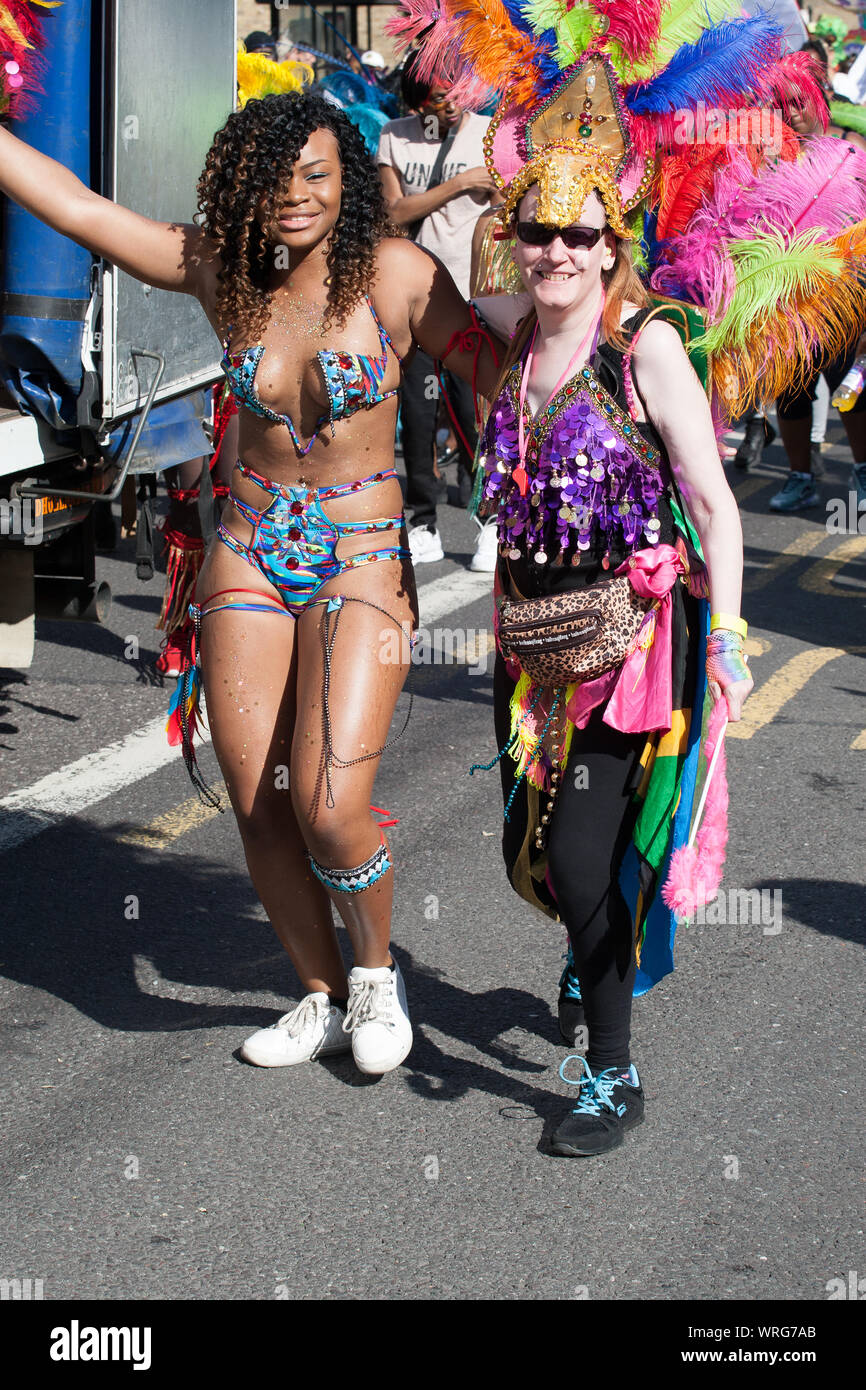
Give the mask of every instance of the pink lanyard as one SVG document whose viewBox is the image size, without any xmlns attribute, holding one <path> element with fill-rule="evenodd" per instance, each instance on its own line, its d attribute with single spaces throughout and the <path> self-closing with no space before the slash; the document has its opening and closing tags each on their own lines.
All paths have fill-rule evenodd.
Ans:
<svg viewBox="0 0 866 1390">
<path fill-rule="evenodd" d="M 518 464 L 512 471 L 512 475 L 518 486 L 521 496 L 525 496 L 528 488 L 528 476 L 525 466 L 525 456 L 526 450 L 524 408 L 533 359 L 535 339 L 539 328 L 536 323 L 522 375 L 519 399 L 518 428 Z M 542 409 L 546 408 L 568 379 L 573 375 L 576 363 L 580 361 L 591 338 L 595 338 L 589 355 L 591 359 L 595 352 L 606 300 L 606 290 L 602 288 L 601 301 L 597 317 L 591 324 L 584 338 L 570 360 L 565 370 L 545 402 Z"/>
</svg>

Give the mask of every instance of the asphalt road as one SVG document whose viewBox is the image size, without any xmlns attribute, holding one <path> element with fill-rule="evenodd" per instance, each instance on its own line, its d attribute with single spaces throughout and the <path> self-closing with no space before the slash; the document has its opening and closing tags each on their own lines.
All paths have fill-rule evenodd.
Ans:
<svg viewBox="0 0 866 1390">
<path fill-rule="evenodd" d="M 647 1091 L 647 1118 L 619 1150 L 597 1161 L 552 1158 L 545 1140 L 572 1100 L 556 1071 L 565 1054 L 554 1022 L 564 931 L 533 912 L 508 889 L 500 859 L 501 806 L 495 774 L 467 776 L 468 764 L 493 757 L 492 677 L 459 663 L 418 667 L 411 728 L 382 763 L 376 801 L 398 817 L 394 951 L 407 979 L 416 1045 L 400 1070 L 371 1083 L 345 1058 L 280 1070 L 257 1070 L 239 1061 L 240 1042 L 298 999 L 297 981 L 256 901 L 231 815 L 199 815 L 179 757 L 80 808 L 63 798 L 91 754 L 93 786 L 127 761 L 134 734 L 164 715 L 168 694 L 152 676 L 161 582 L 137 583 L 131 542 L 99 563 L 116 596 L 107 628 L 41 623 L 33 669 L 0 674 L 1 797 L 27 790 L 52 773 L 47 811 L 27 812 L 28 796 L 0 812 L 3 902 L 0 956 L 5 1137 L 0 1156 L 0 1277 L 42 1279 L 43 1298 L 183 1300 L 366 1299 L 829 1300 L 832 1279 L 864 1278 L 862 1024 L 866 719 L 866 536 L 828 533 L 825 507 L 791 518 L 767 512 L 785 463 L 774 447 L 754 475 L 735 475 L 744 519 L 755 691 L 746 721 L 729 739 L 731 822 L 723 920 L 680 930 L 676 971 L 635 1005 L 633 1052 Z M 451 505 L 440 510 L 447 559 L 419 570 L 441 627 L 490 631 L 490 598 L 463 580 L 475 528 Z M 773 921 L 731 922 L 738 889 L 769 889 Z M 838 444 L 827 453 L 821 501 L 847 496 L 848 455 Z"/>
</svg>

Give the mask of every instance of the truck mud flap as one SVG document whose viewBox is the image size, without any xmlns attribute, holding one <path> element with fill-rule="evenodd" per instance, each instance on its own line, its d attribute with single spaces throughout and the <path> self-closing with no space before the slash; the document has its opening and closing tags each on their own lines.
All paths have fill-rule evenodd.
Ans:
<svg viewBox="0 0 866 1390">
<path fill-rule="evenodd" d="M 136 539 L 136 575 L 140 581 L 149 581 L 153 579 L 155 571 L 154 558 L 154 540 L 153 505 L 156 495 L 156 475 L 142 475 L 137 495 L 138 505 Z"/>
</svg>

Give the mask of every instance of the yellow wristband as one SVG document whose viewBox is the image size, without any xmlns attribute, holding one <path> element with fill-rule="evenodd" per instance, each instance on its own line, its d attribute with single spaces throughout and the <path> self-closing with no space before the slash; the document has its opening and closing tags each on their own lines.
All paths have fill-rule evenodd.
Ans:
<svg viewBox="0 0 866 1390">
<path fill-rule="evenodd" d="M 745 620 L 723 613 L 718 613 L 711 616 L 710 631 L 722 628 L 736 632 L 744 639 L 748 636 L 748 625 Z"/>
</svg>

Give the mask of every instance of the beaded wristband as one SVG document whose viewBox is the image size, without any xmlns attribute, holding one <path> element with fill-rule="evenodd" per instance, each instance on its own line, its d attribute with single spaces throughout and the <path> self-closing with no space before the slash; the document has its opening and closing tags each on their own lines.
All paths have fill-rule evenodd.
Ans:
<svg viewBox="0 0 866 1390">
<path fill-rule="evenodd" d="M 717 629 L 722 628 L 735 632 L 745 639 L 748 633 L 748 625 L 745 620 L 725 613 L 716 613 L 711 616 L 710 628 L 711 633 Z"/>
</svg>

